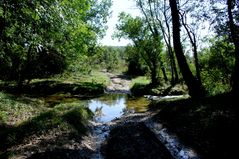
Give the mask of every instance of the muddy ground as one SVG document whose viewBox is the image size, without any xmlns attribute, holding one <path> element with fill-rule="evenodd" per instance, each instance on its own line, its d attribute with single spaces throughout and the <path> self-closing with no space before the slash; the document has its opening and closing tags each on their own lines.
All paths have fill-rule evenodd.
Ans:
<svg viewBox="0 0 239 159">
<path fill-rule="evenodd" d="M 126 115 L 107 123 L 100 123 L 93 121 L 89 121 L 88 126 L 89 132 L 84 136 L 78 136 L 77 133 L 67 129 L 64 130 L 56 128 L 43 133 L 40 135 L 33 135 L 28 137 L 20 143 L 8 148 L 4 153 L 0 152 L 1 158 L 22 159 L 28 158 L 31 159 L 81 159 L 102 159 L 100 158 L 113 159 L 128 158 L 135 159 L 133 158 L 168 159 L 173 158 L 169 152 L 150 129 L 145 125 L 145 121 L 153 117 L 153 112 L 146 112 L 144 113 Z M 129 87 L 132 81 L 127 76 L 121 75 L 115 75 L 108 73 L 108 75 L 111 81 L 110 85 L 106 89 L 106 93 L 130 93 Z"/>
</svg>

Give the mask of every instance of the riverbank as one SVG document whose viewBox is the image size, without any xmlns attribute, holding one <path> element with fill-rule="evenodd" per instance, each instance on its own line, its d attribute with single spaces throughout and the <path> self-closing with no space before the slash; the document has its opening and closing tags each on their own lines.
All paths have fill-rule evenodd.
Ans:
<svg viewBox="0 0 239 159">
<path fill-rule="evenodd" d="M 145 96 L 154 101 L 150 105 L 150 110 L 139 113 L 131 111 L 111 121 L 104 122 L 94 121 L 93 114 L 83 102 L 81 99 L 90 98 L 92 94 L 83 94 L 89 89 L 81 89 L 80 84 L 66 83 L 64 87 L 52 84 L 50 90 L 54 90 L 54 88 L 67 88 L 57 93 L 45 95 L 42 91 L 46 87 L 25 87 L 34 90 L 39 90 L 42 94 L 16 94 L 0 93 L 0 110 L 1 114 L 0 123 L 0 158 L 20 159 L 27 158 L 60 158 L 65 159 L 69 158 L 73 159 L 82 158 L 90 159 L 109 158 L 146 158 L 181 158 L 185 159 L 198 157 L 203 158 L 216 158 L 227 159 L 236 154 L 236 148 L 233 142 L 238 140 L 238 108 L 231 98 L 229 94 L 225 94 L 201 99 L 197 101 L 190 99 L 164 98 L 156 96 Z M 106 90 L 107 93 L 131 93 L 128 89 L 132 81 L 126 76 L 108 74 L 110 82 Z M 102 92 L 93 89 L 96 94 Z M 138 105 L 137 102 L 132 102 L 133 105 Z"/>
<path fill-rule="evenodd" d="M 159 121 L 168 128 L 172 131 L 177 134 L 181 141 L 187 145 L 197 150 L 197 151 L 201 156 L 201 158 L 210 158 L 225 159 L 234 158 L 237 154 L 236 146 L 235 141 L 239 141 L 238 138 L 239 131 L 238 112 L 238 107 L 235 100 L 228 94 L 216 95 L 218 96 L 207 97 L 199 100 L 185 99 L 170 101 L 163 101 L 152 104 L 151 107 L 152 111 L 160 111 L 152 118 L 155 122 Z"/>
<path fill-rule="evenodd" d="M 11 158 L 15 159 L 30 158 L 39 155 L 43 158 L 53 158 L 59 156 L 66 159 L 68 154 L 78 157 L 91 152 L 84 148 L 81 142 L 83 137 L 87 135 L 90 129 L 88 122 L 93 119 L 93 114 L 85 105 L 84 100 L 95 97 L 101 96 L 104 92 L 105 87 L 102 83 L 74 81 L 59 79 L 45 79 L 43 80 L 35 80 L 28 84 L 18 87 L 15 82 L 7 83 L 1 82 L 0 89 L 0 158 Z M 80 151 L 83 155 L 77 155 Z"/>
</svg>

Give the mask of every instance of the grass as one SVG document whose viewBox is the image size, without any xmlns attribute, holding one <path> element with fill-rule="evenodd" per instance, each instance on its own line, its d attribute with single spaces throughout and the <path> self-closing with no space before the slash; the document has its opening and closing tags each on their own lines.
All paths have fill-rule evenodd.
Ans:
<svg viewBox="0 0 239 159">
<path fill-rule="evenodd" d="M 136 96 L 149 95 L 163 96 L 170 95 L 178 95 L 187 94 L 187 87 L 183 84 L 177 84 L 174 86 L 172 86 L 168 83 L 163 83 L 157 86 L 153 86 L 150 84 L 150 80 L 145 76 L 140 76 L 133 79 L 132 78 L 131 89 L 132 94 Z"/>
<path fill-rule="evenodd" d="M 147 85 L 151 82 L 150 81 L 146 76 L 139 76 L 137 77 L 132 79 L 131 86 L 130 85 L 131 89 L 135 84 L 142 85 Z"/>
<path fill-rule="evenodd" d="M 105 86 L 109 84 L 110 82 L 110 80 L 105 73 L 102 72 L 97 70 L 93 70 L 88 73 L 89 74 L 78 73 L 72 74 L 74 73 L 69 74 L 65 74 L 60 76 L 54 77 L 54 79 L 59 79 L 57 80 L 62 81 L 70 83 L 86 83 L 84 82 L 90 83 L 94 83 L 101 84 Z"/>
<path fill-rule="evenodd" d="M 61 101 L 61 103 L 54 106 L 50 108 L 43 98 L 33 98 L 25 96 L 16 96 L 0 92 L 0 134 L 1 138 L 0 143 L 0 158 L 7 158 L 11 155 L 17 155 L 19 147 L 23 147 L 20 151 L 38 151 L 34 150 L 34 146 L 44 149 L 44 146 L 40 145 L 34 145 L 34 140 L 37 140 L 39 138 L 43 138 L 41 144 L 51 142 L 50 147 L 56 145 L 61 146 L 73 140 L 80 141 L 81 136 L 87 132 L 88 128 L 87 124 L 89 119 L 93 118 L 93 113 L 80 101 L 75 100 L 70 102 Z M 33 142 L 32 145 L 25 150 L 24 145 L 28 145 L 26 144 Z M 51 141 L 53 137 L 59 138 Z"/>
<path fill-rule="evenodd" d="M 0 123 L 2 122 L 10 125 L 17 124 L 20 122 L 27 120 L 31 117 L 36 115 L 43 111 L 47 110 L 47 108 L 43 106 L 44 102 L 43 100 L 35 98 L 30 98 L 23 96 L 16 96 L 0 92 Z"/>
<path fill-rule="evenodd" d="M 210 97 L 204 98 L 200 100 L 196 101 L 189 99 L 184 99 L 172 101 L 164 101 L 151 105 L 152 109 L 158 109 L 162 110 L 153 118 L 157 121 L 163 122 L 164 124 L 179 136 L 181 140 L 185 142 L 185 144 L 195 148 L 202 156 L 202 158 L 218 158 L 222 159 L 233 158 L 232 156 L 236 154 L 236 149 L 234 145 L 234 141 L 238 141 L 238 110 L 237 106 L 231 96 L 226 94 Z"/>
<path fill-rule="evenodd" d="M 93 113 L 88 108 L 84 106 L 84 103 L 78 99 L 95 97 L 104 93 L 104 88 L 110 81 L 107 75 L 102 72 L 94 70 L 88 74 L 80 74 L 57 76 L 46 79 L 34 79 L 29 83 L 20 87 L 13 82 L 9 82 L 7 83 L 0 81 L 0 152 L 0 158 L 8 158 L 12 156 L 20 155 L 28 153 L 51 150 L 57 148 L 67 148 L 74 147 L 76 150 L 80 146 L 81 138 L 88 130 L 88 120 L 93 118 Z"/>
</svg>

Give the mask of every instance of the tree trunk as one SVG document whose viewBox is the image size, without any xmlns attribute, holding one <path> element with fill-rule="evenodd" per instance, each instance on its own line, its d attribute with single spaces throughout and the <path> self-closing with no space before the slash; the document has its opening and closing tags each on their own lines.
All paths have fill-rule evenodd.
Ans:
<svg viewBox="0 0 239 159">
<path fill-rule="evenodd" d="M 169 17 L 168 19 L 166 12 L 167 9 L 166 4 L 166 0 L 164 0 L 163 16 L 164 16 L 166 27 L 168 34 L 166 34 L 166 31 L 165 31 L 161 21 L 159 17 L 157 15 L 156 17 L 160 25 L 161 29 L 162 30 L 164 39 L 167 47 L 170 60 L 171 70 L 171 84 L 174 85 L 177 83 L 178 83 L 179 77 L 178 78 L 178 73 L 175 60 L 174 55 L 174 54 L 171 43 L 171 38 L 170 27 L 168 21 Z"/>
<path fill-rule="evenodd" d="M 174 77 L 172 81 L 171 82 L 173 86 L 175 84 L 178 83 L 179 80 L 178 73 L 175 60 L 174 56 L 174 52 L 173 52 L 171 44 L 169 46 L 169 54 L 172 67 L 171 65 L 173 73 L 173 75 L 172 77 Z"/>
<path fill-rule="evenodd" d="M 166 71 L 162 62 L 160 62 L 161 64 L 161 68 L 163 75 L 165 81 L 167 82 L 168 81 L 168 77 L 167 76 Z"/>
<path fill-rule="evenodd" d="M 236 96 L 234 97 L 238 97 L 239 95 L 239 40 L 236 30 L 235 25 L 233 19 L 232 8 L 233 10 L 232 1 L 233 0 L 227 0 L 228 12 L 228 16 L 230 28 L 231 36 L 233 43 L 235 47 L 235 65 L 234 72 L 232 78 L 232 93 Z"/>
<path fill-rule="evenodd" d="M 171 12 L 172 16 L 173 30 L 173 38 L 174 48 L 177 60 L 183 77 L 189 90 L 189 95 L 193 98 L 199 98 L 203 96 L 204 94 L 203 90 L 201 86 L 197 80 L 193 75 L 187 63 L 186 58 L 184 55 L 181 43 L 180 36 L 180 27 L 179 16 L 179 12 L 177 4 L 177 0 L 169 0 L 170 4 Z"/>
<path fill-rule="evenodd" d="M 202 85 L 200 72 L 200 68 L 198 58 L 197 43 L 195 32 L 191 29 L 190 29 L 184 20 L 184 18 L 182 15 L 182 23 L 185 29 L 190 40 L 190 42 L 192 46 L 193 55 L 194 59 L 194 63 L 196 70 L 196 76 L 198 81 L 200 85 Z"/>
<path fill-rule="evenodd" d="M 151 71 L 151 84 L 152 86 L 156 86 L 159 85 L 160 81 L 159 83 L 158 72 L 157 74 L 158 70 L 156 68 L 158 67 L 152 67 L 150 73 Z"/>
<path fill-rule="evenodd" d="M 196 41 L 194 41 L 193 45 L 192 43 L 193 47 L 194 60 L 196 71 L 196 76 L 198 81 L 201 86 L 202 84 L 200 72 L 200 68 L 199 64 L 198 55 Z"/>
</svg>

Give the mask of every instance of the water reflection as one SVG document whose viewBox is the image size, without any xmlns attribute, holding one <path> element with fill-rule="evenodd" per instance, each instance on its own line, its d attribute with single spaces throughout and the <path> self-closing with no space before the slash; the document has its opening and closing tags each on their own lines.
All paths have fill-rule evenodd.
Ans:
<svg viewBox="0 0 239 159">
<path fill-rule="evenodd" d="M 95 117 L 96 121 L 103 122 L 107 122 L 112 120 L 126 113 L 143 112 L 147 110 L 147 107 L 149 103 L 149 99 L 148 101 L 147 99 L 142 97 L 136 98 L 129 97 L 128 95 L 124 94 L 107 94 L 102 97 L 94 99 L 89 100 L 88 103 L 89 108 L 95 113 Z"/>
</svg>

